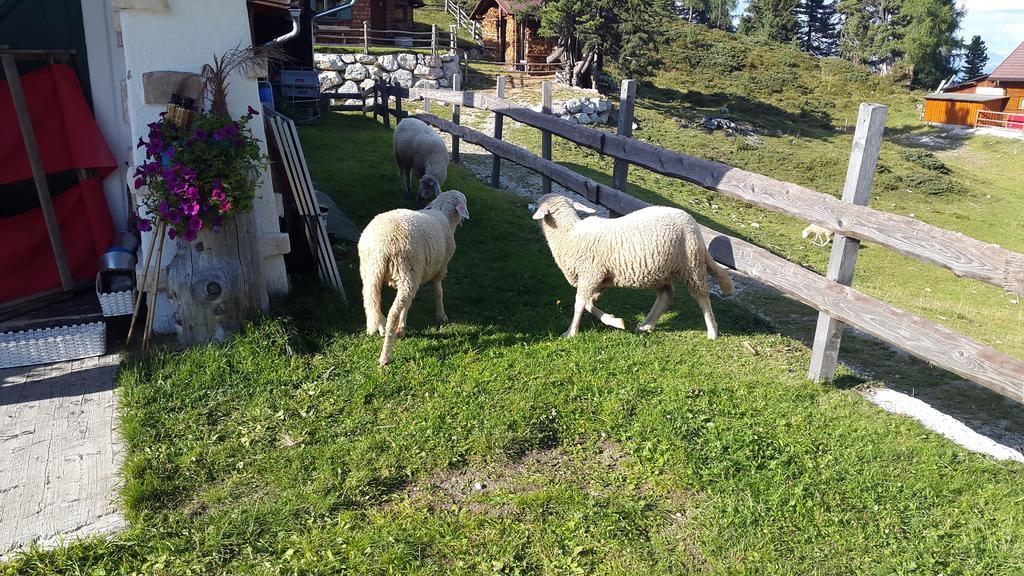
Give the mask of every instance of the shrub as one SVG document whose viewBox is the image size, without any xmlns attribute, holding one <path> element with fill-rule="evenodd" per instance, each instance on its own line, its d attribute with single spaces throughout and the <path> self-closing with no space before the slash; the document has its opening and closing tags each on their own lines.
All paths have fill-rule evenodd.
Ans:
<svg viewBox="0 0 1024 576">
<path fill-rule="evenodd" d="M 950 174 L 949 168 L 930 151 L 919 149 L 909 149 L 901 152 L 904 159 L 925 169 L 943 174 Z"/>
</svg>

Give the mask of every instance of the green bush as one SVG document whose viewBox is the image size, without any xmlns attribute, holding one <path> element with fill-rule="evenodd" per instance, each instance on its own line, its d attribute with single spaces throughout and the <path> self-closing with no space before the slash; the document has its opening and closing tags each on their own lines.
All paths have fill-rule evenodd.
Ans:
<svg viewBox="0 0 1024 576">
<path fill-rule="evenodd" d="M 902 152 L 903 158 L 916 165 L 931 171 L 943 174 L 950 174 L 949 168 L 930 151 L 919 149 L 909 149 Z"/>
</svg>

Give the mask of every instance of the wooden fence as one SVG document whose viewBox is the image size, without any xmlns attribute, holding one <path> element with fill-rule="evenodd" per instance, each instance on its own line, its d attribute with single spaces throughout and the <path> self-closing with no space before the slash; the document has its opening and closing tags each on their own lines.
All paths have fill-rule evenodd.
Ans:
<svg viewBox="0 0 1024 576">
<path fill-rule="evenodd" d="M 365 54 L 369 52 L 370 47 L 385 47 L 399 50 L 403 48 L 414 49 L 430 48 L 432 56 L 437 56 L 439 50 L 446 47 L 448 51 L 454 52 L 457 48 L 457 32 L 453 24 L 447 32 L 441 32 L 436 24 L 428 31 L 419 32 L 415 31 L 384 29 L 371 29 L 365 20 L 361 27 L 321 24 L 315 25 L 314 40 L 315 44 L 348 47 L 362 47 Z"/>
<path fill-rule="evenodd" d="M 467 29 L 475 42 L 483 43 L 483 34 L 480 22 L 471 20 L 460 4 L 454 0 L 444 0 L 444 11 L 455 20 L 454 26 Z"/>
<path fill-rule="evenodd" d="M 908 256 L 946 268 L 958 276 L 976 279 L 1018 294 L 1024 293 L 1024 255 L 907 217 L 866 207 L 888 109 L 879 105 L 862 103 L 842 200 L 797 185 L 659 147 L 629 137 L 635 88 L 630 80 L 623 83 L 618 134 L 569 124 L 554 116 L 529 109 L 496 96 L 455 90 L 412 90 L 412 98 L 424 98 L 424 112 L 416 117 L 453 136 L 453 161 L 458 162 L 459 140 L 479 145 L 493 155 L 492 185 L 499 185 L 501 158 L 523 166 L 621 215 L 649 205 L 626 193 L 628 166 L 635 165 L 707 188 L 767 209 L 803 219 L 835 232 L 827 274 L 822 276 L 755 245 L 701 226 L 711 256 L 723 265 L 766 284 L 820 311 L 808 377 L 817 380 L 833 378 L 844 324 L 849 324 L 909 353 L 1017 401 L 1024 402 L 1024 362 L 949 329 L 850 288 L 860 240 L 869 241 Z M 506 117 L 541 130 L 542 138 L 554 135 L 616 159 L 613 187 L 594 181 L 552 161 L 550 146 L 543 146 L 543 157 L 501 139 L 501 122 Z M 459 111 L 463 105 L 496 113 L 495 138 L 459 125 Z M 429 113 L 431 99 L 455 106 L 452 122 Z"/>
</svg>

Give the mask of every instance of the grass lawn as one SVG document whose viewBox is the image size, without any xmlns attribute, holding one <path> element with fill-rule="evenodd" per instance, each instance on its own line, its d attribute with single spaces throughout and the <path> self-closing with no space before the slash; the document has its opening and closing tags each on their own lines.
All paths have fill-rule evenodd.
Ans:
<svg viewBox="0 0 1024 576">
<path fill-rule="evenodd" d="M 847 387 L 858 382 L 844 371 L 837 386 L 806 382 L 807 349 L 771 331 L 729 300 L 713 300 L 723 336 L 709 343 L 695 304 L 681 297 L 654 334 L 643 337 L 611 330 L 589 319 L 573 341 L 557 338 L 568 324 L 573 291 L 560 275 L 523 200 L 488 188 L 458 166 L 452 168 L 447 186 L 466 193 L 472 219 L 457 232 L 458 249 L 445 287 L 450 325 L 435 327 L 429 289 L 422 289 L 410 313 L 408 338 L 398 342 L 392 366 L 382 370 L 376 363 L 382 341 L 363 335 L 359 306 L 344 310 L 333 295 L 302 286 L 272 315 L 221 346 L 157 353 L 122 370 L 119 390 L 127 449 L 122 494 L 130 529 L 110 540 L 90 540 L 51 552 L 32 551 L 0 567 L 0 572 L 23 574 L 1008 574 L 1024 572 L 1024 467 L 968 453 L 908 419 L 884 414 Z M 314 180 L 361 226 L 378 212 L 404 205 L 387 130 L 360 116 L 333 114 L 321 125 L 301 129 Z M 603 307 L 635 325 L 653 302 L 653 293 L 621 290 L 607 294 Z M 354 255 L 343 268 L 352 301 L 359 302 Z"/>
</svg>

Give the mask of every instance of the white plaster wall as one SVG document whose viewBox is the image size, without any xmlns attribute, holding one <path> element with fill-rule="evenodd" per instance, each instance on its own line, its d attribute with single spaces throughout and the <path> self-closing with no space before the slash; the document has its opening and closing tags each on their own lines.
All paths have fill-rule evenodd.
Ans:
<svg viewBox="0 0 1024 576">
<path fill-rule="evenodd" d="M 125 178 L 124 163 L 131 162 L 131 131 L 127 121 L 122 94 L 122 85 L 125 75 L 124 56 L 114 24 L 114 17 L 110 2 L 93 0 L 82 0 L 82 6 L 93 109 L 97 123 L 118 163 L 118 168 L 102 183 L 114 226 L 118 232 L 127 229 L 129 209 Z"/>
<path fill-rule="evenodd" d="M 246 46 L 251 42 L 249 23 L 245 0 L 169 0 L 166 10 L 153 10 L 122 8 L 120 15 L 127 75 L 128 111 L 131 124 L 131 143 L 148 134 L 147 124 L 157 119 L 166 106 L 145 103 L 142 84 L 143 73 L 154 71 L 181 71 L 198 73 L 204 64 L 210 63 L 214 57 L 239 45 Z M 254 203 L 254 214 L 261 233 L 277 233 L 279 229 L 277 209 L 269 173 L 264 172 L 261 186 Z M 257 84 L 255 80 L 236 75 L 231 79 L 227 103 L 233 116 L 243 115 L 249 106 L 260 110 Z M 283 257 L 276 255 L 264 259 L 263 274 L 269 292 L 274 295 L 287 292 L 288 286 Z M 173 332 L 169 302 L 161 294 L 154 325 L 158 332 Z M 175 254 L 175 242 L 165 242 L 161 265 L 166 266 Z M 250 124 L 254 136 L 265 143 L 263 124 L 257 121 Z M 133 148 L 134 165 L 144 162 L 144 150 Z M 149 246 L 150 241 L 150 233 L 143 234 L 143 251 Z M 140 250 L 140 262 L 145 259 Z"/>
</svg>

